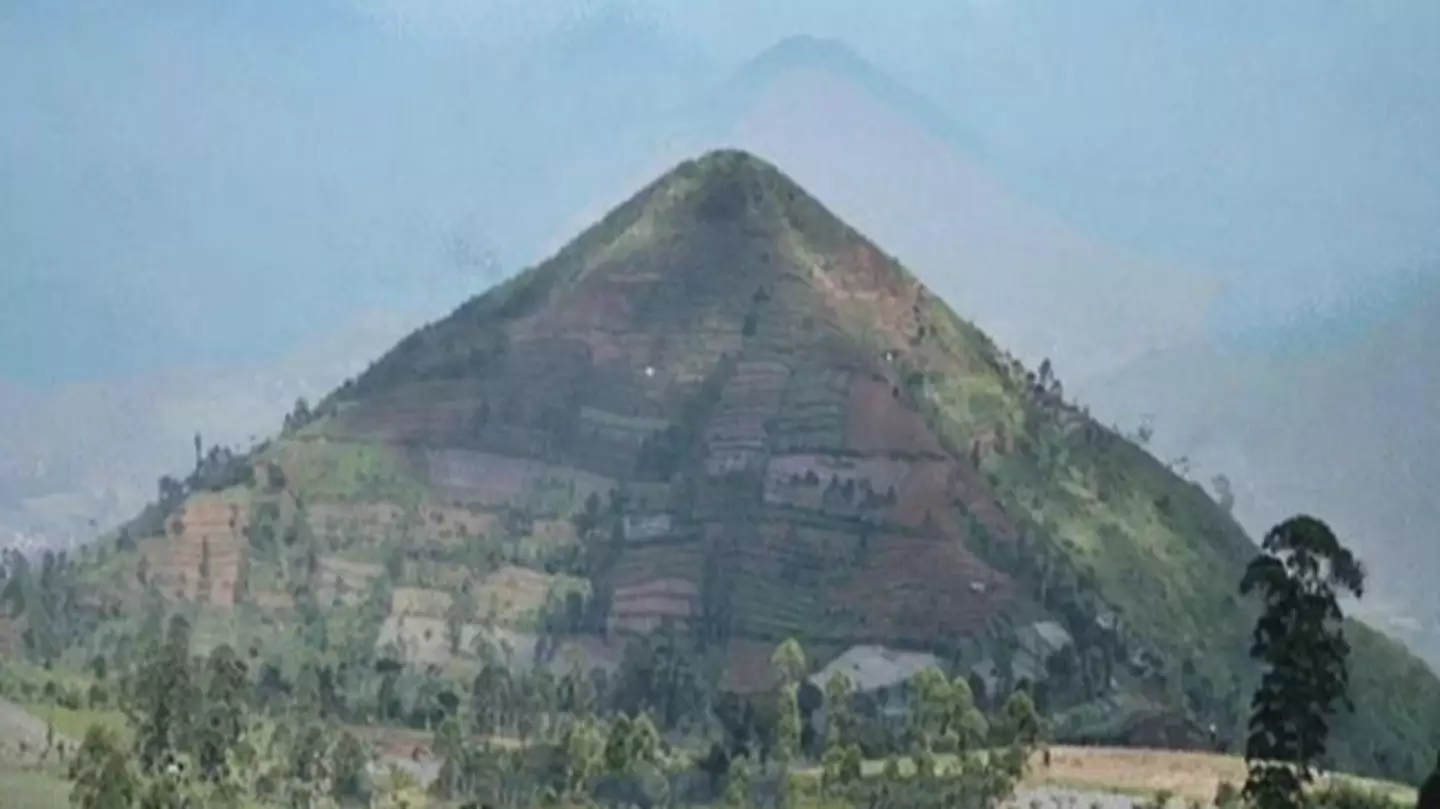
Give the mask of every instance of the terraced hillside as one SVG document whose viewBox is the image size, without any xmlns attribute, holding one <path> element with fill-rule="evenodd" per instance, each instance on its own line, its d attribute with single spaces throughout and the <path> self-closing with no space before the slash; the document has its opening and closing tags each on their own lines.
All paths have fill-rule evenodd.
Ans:
<svg viewBox="0 0 1440 809">
<path fill-rule="evenodd" d="M 248 460 L 255 472 L 226 491 L 190 497 L 165 522 L 181 526 L 138 543 L 165 596 L 254 603 L 280 614 L 314 597 L 322 608 L 349 609 L 382 598 L 380 641 L 437 666 L 493 650 L 499 632 L 540 633 L 604 663 L 627 638 L 658 631 L 693 638 L 720 686 L 741 692 L 768 686 L 764 652 L 785 636 L 798 636 L 819 663 L 859 644 L 930 651 L 969 671 L 981 695 L 1026 679 L 1041 682 L 1050 710 L 1101 714 L 1120 692 L 1146 721 L 1237 730 L 1254 670 L 1245 657 L 1253 611 L 1234 592 L 1255 545 L 1204 493 L 1068 402 L 1049 369 L 1024 369 L 888 257 L 768 164 L 740 152 L 717 152 L 680 166 L 634 196 L 556 255 L 412 335 L 313 409 L 297 410 L 284 433 Z M 1356 715 L 1341 719 L 1335 763 L 1354 771 L 1412 778 L 1425 771 L 1440 736 L 1440 682 L 1400 648 L 1357 624 Z M 1039 626 L 1053 642 L 1038 654 L 1026 645 Z M 1117 723 L 1104 714 L 1077 736 Z"/>
</svg>

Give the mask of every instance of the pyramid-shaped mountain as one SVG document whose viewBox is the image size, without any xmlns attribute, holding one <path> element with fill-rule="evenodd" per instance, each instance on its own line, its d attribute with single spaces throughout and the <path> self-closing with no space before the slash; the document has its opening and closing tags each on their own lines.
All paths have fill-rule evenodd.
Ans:
<svg viewBox="0 0 1440 809">
<path fill-rule="evenodd" d="M 146 587 L 221 611 L 235 604 L 285 613 L 303 603 L 387 615 L 375 645 L 383 652 L 435 664 L 463 663 L 480 637 L 502 635 L 523 660 L 613 666 L 627 641 L 656 632 L 686 641 L 706 682 L 721 691 L 748 692 L 771 686 L 770 650 L 784 637 L 798 637 L 815 660 L 921 654 L 966 672 L 982 698 L 1029 680 L 1067 737 L 1177 744 L 1209 722 L 1238 739 L 1254 668 L 1245 657 L 1253 611 L 1235 592 L 1255 545 L 1205 493 L 1069 403 L 1050 367 L 1029 372 L 956 315 L 896 263 L 771 166 L 743 152 L 722 151 L 682 164 L 614 210 L 559 253 L 415 333 L 315 408 L 297 408 L 281 436 L 249 457 L 237 486 L 200 463 L 187 496 L 175 492 L 134 526 L 145 568 Z M 1408 775 L 1425 772 L 1440 715 L 1440 690 L 1424 665 L 1359 625 L 1350 638 L 1367 664 L 1354 675 L 1358 713 L 1339 719 L 1336 763 L 1355 770 Z"/>
<path fill-rule="evenodd" d="M 987 620 L 1021 597 L 1009 579 L 959 542 L 967 530 L 957 502 L 1000 542 L 1014 541 L 1017 528 L 990 494 L 972 460 L 993 450 L 1005 413 L 983 432 L 950 435 L 926 427 L 927 399 L 945 383 L 938 372 L 974 375 L 977 396 L 1005 375 L 981 337 L 948 315 L 912 277 L 769 166 L 741 152 L 722 152 L 685 164 L 629 201 L 549 262 L 405 341 L 333 401 L 335 416 L 311 433 L 331 438 L 417 448 L 425 481 L 463 497 L 503 479 L 537 485 L 547 475 L 578 488 L 622 488 L 623 539 L 595 584 L 610 604 L 607 627 L 644 630 L 667 620 L 719 634 L 774 641 L 796 632 L 844 643 L 892 641 L 932 645 L 983 632 Z M 706 580 L 722 569 L 729 581 Z"/>
</svg>

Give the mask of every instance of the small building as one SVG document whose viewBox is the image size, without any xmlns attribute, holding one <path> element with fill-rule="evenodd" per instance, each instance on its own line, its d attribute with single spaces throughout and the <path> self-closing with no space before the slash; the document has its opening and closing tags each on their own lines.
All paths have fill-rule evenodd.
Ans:
<svg viewBox="0 0 1440 809">
<path fill-rule="evenodd" d="M 1069 633 L 1056 621 L 1041 621 L 1019 628 L 1016 632 L 1018 651 L 1017 658 L 1023 658 L 1022 665 L 1043 675 L 1048 661 L 1053 655 L 1062 651 L 1073 644 L 1073 640 Z"/>
<path fill-rule="evenodd" d="M 940 660 L 932 653 L 900 651 L 877 645 L 861 645 L 850 648 L 810 678 L 810 682 L 823 691 L 832 677 L 842 673 L 850 680 L 856 694 L 868 697 L 882 715 L 896 716 L 905 714 L 909 697 L 907 685 L 916 675 L 928 668 L 942 668 Z"/>
</svg>

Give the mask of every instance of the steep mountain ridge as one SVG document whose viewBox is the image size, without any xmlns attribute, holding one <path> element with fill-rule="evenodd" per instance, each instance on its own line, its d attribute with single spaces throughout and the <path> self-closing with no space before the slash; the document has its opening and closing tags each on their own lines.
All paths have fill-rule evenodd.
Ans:
<svg viewBox="0 0 1440 809">
<path fill-rule="evenodd" d="M 932 650 L 969 673 L 981 694 L 1025 679 L 1044 684 L 1051 709 L 1100 709 L 1118 692 L 1188 724 L 1205 719 L 1238 729 L 1254 669 L 1245 658 L 1253 610 L 1234 590 L 1255 545 L 1206 494 L 1069 403 L 1047 366 L 1031 373 L 933 295 L 919 281 L 770 164 L 729 149 L 684 163 L 635 195 L 555 255 L 410 336 L 312 410 L 294 413 L 281 437 L 189 499 L 173 498 L 132 528 L 140 548 L 108 557 L 95 581 L 145 581 L 137 566 L 168 571 L 164 596 L 185 599 L 204 591 L 211 609 L 345 610 L 363 601 L 386 616 L 376 644 L 460 659 L 433 642 L 456 604 L 472 604 L 462 638 L 498 627 L 539 633 L 550 651 L 564 644 L 599 667 L 628 639 L 656 631 L 690 638 L 716 684 L 737 692 L 765 689 L 774 673 L 755 661 L 780 638 L 797 636 L 822 660 L 858 643 Z M 1414 778 L 1427 767 L 1440 715 L 1440 688 L 1423 664 L 1356 624 L 1358 714 L 1343 718 L 1335 756 L 1338 767 Z M 217 572 L 234 597 L 215 597 Z"/>
</svg>

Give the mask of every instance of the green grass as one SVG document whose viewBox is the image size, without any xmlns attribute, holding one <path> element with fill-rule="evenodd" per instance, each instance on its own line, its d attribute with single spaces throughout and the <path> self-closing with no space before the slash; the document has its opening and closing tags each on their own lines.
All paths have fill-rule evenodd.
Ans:
<svg viewBox="0 0 1440 809">
<path fill-rule="evenodd" d="M 39 772 L 19 771 L 0 769 L 0 809 L 69 809 L 69 784 L 57 776 Z"/>
<path fill-rule="evenodd" d="M 267 457 L 280 463 L 287 477 L 287 487 L 313 501 L 388 500 L 403 504 L 416 503 L 424 493 L 423 483 L 410 469 L 406 459 L 393 449 L 379 445 L 344 441 L 305 441 L 283 440 L 275 443 L 266 453 Z"/>
<path fill-rule="evenodd" d="M 72 709 L 49 705 L 32 705 L 23 705 L 25 710 L 43 721 L 53 722 L 56 732 L 78 741 L 82 740 L 91 726 L 97 724 L 110 728 L 119 734 L 122 739 L 128 740 L 130 731 L 124 714 L 117 710 L 91 709 Z"/>
</svg>

